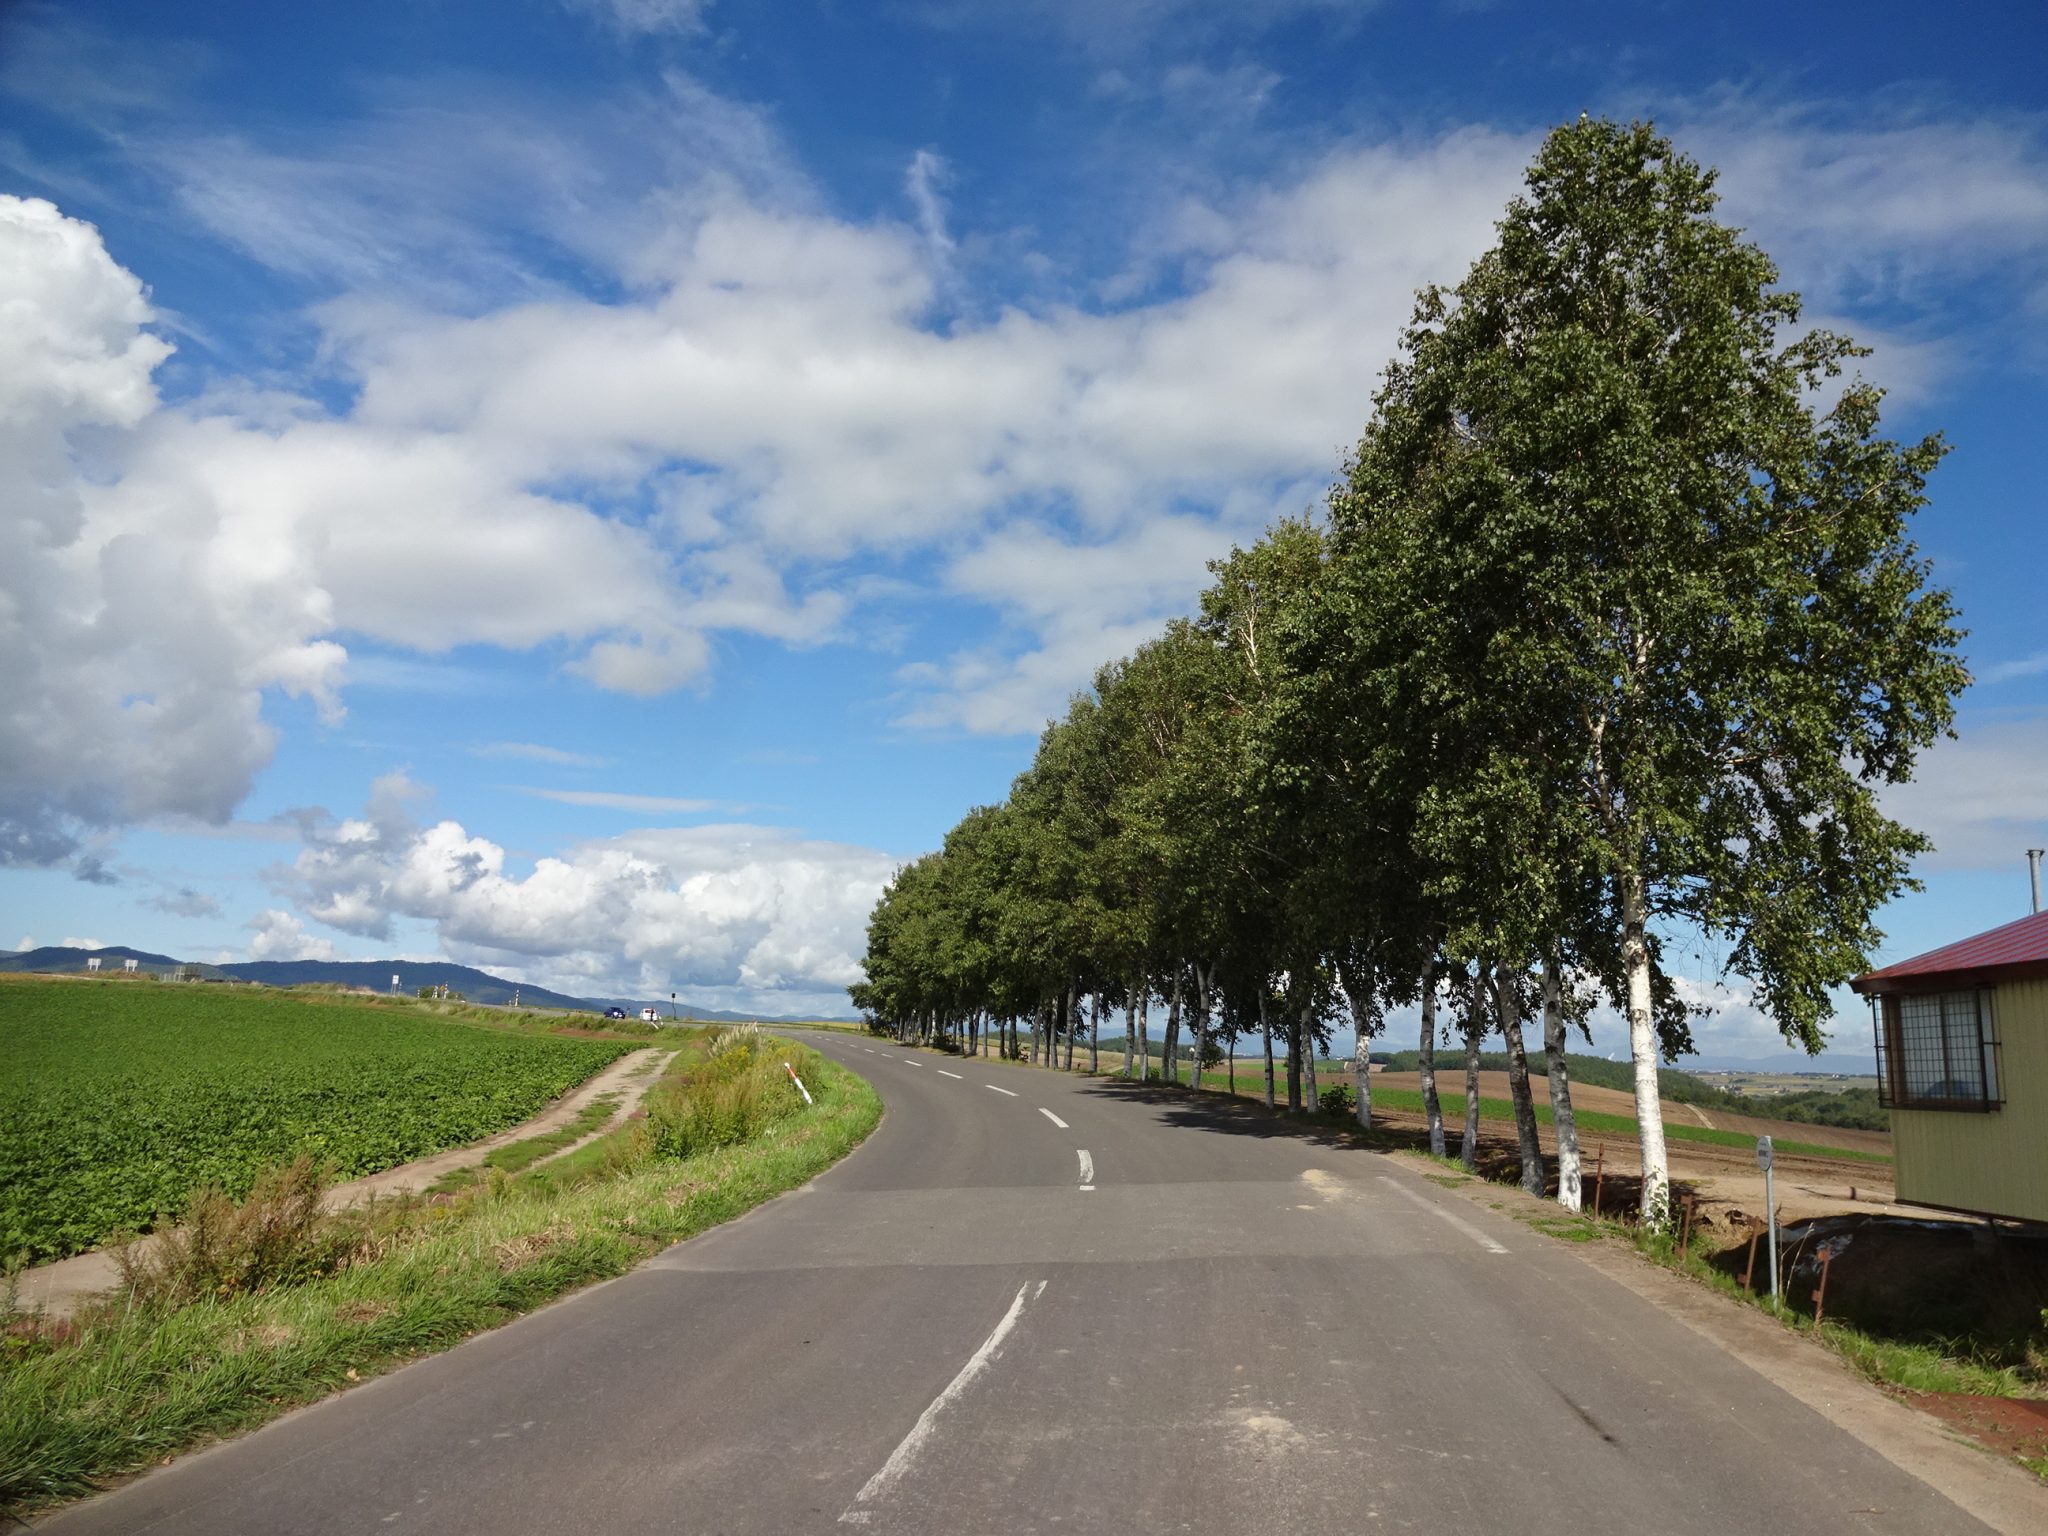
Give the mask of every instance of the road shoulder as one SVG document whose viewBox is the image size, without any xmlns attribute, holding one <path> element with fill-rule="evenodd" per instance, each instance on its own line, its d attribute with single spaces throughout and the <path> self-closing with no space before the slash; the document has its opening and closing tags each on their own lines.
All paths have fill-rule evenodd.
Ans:
<svg viewBox="0 0 2048 1536">
<path fill-rule="evenodd" d="M 1548 1249 L 1571 1255 L 1716 1345 L 1767 1380 L 1994 1529 L 2017 1536 L 2036 1536 L 2048 1527 L 2048 1486 L 1949 1430 L 1936 1419 L 1894 1399 L 1819 1343 L 1796 1333 L 1762 1313 L 1660 1267 L 1615 1240 L 1573 1244 L 1542 1233 Z M 1524 1218 L 1561 1214 L 1555 1202 L 1534 1199 L 1519 1189 L 1474 1179 L 1450 1191 L 1471 1202 Z M 1441 1173 L 1438 1165 L 1410 1153 L 1392 1154 L 1412 1168 Z"/>
</svg>

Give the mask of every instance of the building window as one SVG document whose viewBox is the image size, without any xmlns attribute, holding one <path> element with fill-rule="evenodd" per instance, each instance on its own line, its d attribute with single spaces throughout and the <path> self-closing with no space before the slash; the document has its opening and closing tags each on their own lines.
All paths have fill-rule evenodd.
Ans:
<svg viewBox="0 0 2048 1536">
<path fill-rule="evenodd" d="M 2002 1104 L 1998 1048 L 1990 992 L 1969 991 L 1884 996 L 1879 1033 L 1879 1078 L 1881 1099 L 1894 1108 L 1975 1111 L 1991 1110 Z"/>
</svg>

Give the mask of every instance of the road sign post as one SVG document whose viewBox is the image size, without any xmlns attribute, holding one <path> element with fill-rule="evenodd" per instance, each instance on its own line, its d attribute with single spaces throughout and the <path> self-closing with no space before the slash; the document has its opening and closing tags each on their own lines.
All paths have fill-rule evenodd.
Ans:
<svg viewBox="0 0 2048 1536">
<path fill-rule="evenodd" d="M 1774 1194 L 1773 1167 L 1773 1151 L 1771 1138 L 1766 1135 L 1758 1138 L 1756 1144 L 1756 1158 L 1764 1174 L 1768 1229 L 1768 1257 L 1770 1268 L 1772 1302 L 1775 1310 L 1780 1299 L 1780 1285 L 1778 1269 L 1778 1225 Z"/>
</svg>

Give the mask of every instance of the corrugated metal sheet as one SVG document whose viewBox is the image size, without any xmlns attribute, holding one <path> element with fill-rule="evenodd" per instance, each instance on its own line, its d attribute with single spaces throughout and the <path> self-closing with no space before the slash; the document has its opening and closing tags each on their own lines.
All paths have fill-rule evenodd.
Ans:
<svg viewBox="0 0 2048 1536">
<path fill-rule="evenodd" d="M 2048 1223 L 2048 978 L 1999 985 L 1992 996 L 1996 1032 L 2001 1041 L 2002 1106 L 1984 1113 L 1896 1109 L 1891 1113 L 1897 1194 L 1900 1200 Z"/>
<path fill-rule="evenodd" d="M 1895 984 L 1911 982 L 1915 987 L 1951 977 L 1985 983 L 2048 971 L 2048 910 L 1915 957 L 1869 972 L 1850 983 L 1857 992 L 1893 991 Z"/>
</svg>

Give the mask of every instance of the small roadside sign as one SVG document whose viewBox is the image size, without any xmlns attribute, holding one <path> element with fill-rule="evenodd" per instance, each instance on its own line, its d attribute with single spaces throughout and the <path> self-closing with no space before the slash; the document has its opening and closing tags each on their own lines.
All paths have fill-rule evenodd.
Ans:
<svg viewBox="0 0 2048 1536">
<path fill-rule="evenodd" d="M 1771 1138 L 1767 1135 L 1757 1138 L 1755 1153 L 1759 1167 L 1767 1172 L 1772 1169 L 1773 1151 Z"/>
</svg>

